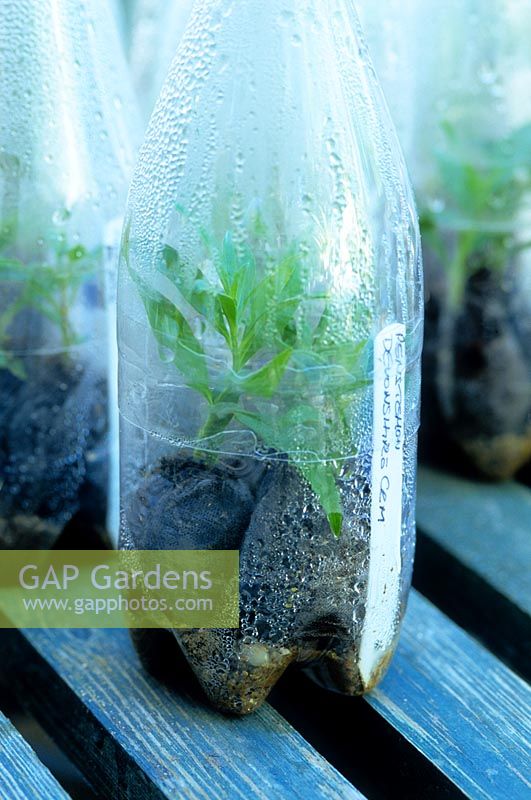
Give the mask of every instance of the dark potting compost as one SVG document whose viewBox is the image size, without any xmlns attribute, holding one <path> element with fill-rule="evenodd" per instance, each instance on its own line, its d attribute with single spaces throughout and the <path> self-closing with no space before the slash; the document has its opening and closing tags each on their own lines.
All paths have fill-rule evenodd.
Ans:
<svg viewBox="0 0 531 800">
<path fill-rule="evenodd" d="M 328 522 L 306 482 L 284 458 L 261 460 L 247 458 L 231 459 L 213 466 L 204 461 L 178 457 L 162 460 L 158 468 L 148 473 L 129 503 L 128 538 L 121 545 L 141 549 L 240 549 L 240 630 L 205 630 L 173 632 L 201 684 L 217 707 L 233 713 L 247 713 L 260 705 L 285 669 L 294 662 L 311 672 L 318 681 L 351 694 L 363 691 L 356 665 L 358 642 L 363 621 L 363 582 L 352 581 L 352 575 L 364 575 L 368 558 L 369 523 L 337 539 L 331 536 Z M 143 650 L 145 661 L 158 663 L 167 640 L 145 630 Z M 369 486 L 359 477 L 360 495 L 349 502 L 362 504 L 370 494 Z M 152 641 L 150 658 L 145 658 L 146 640 Z"/>
<path fill-rule="evenodd" d="M 421 415 L 420 453 L 425 460 L 498 480 L 509 478 L 531 458 L 531 318 L 513 276 L 510 264 L 504 271 L 489 268 L 489 250 L 474 254 L 461 303 L 454 308 L 448 302 L 441 264 L 433 263 L 433 255 L 425 248 L 425 267 L 431 291 L 426 306 L 425 344 L 423 358 L 424 384 Z"/>
<path fill-rule="evenodd" d="M 23 549 L 35 547 L 44 548 L 52 546 L 68 522 L 78 515 L 83 515 L 89 523 L 102 529 L 105 525 L 107 486 L 108 481 L 107 396 L 106 380 L 93 374 L 91 369 L 64 356 L 25 358 L 28 377 L 21 380 L 8 370 L 0 370 L 1 425 L 0 456 L 2 479 L 0 491 L 0 542 L 2 547 Z"/>
</svg>

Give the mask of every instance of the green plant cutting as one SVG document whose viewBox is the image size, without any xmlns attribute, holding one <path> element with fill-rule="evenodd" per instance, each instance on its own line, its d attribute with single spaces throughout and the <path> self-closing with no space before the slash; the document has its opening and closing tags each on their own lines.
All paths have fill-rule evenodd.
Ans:
<svg viewBox="0 0 531 800">
<path fill-rule="evenodd" d="M 367 341 L 338 341 L 342 323 L 332 299 L 325 293 L 307 293 L 307 257 L 305 248 L 294 244 L 272 254 L 266 243 L 263 223 L 257 220 L 251 244 L 235 244 L 235 238 L 229 230 L 218 244 L 204 231 L 200 232 L 205 258 L 192 270 L 176 249 L 166 244 L 157 270 L 179 291 L 180 307 L 147 284 L 143 278 L 133 272 L 154 336 L 184 377 L 187 386 L 206 398 L 209 414 L 196 439 L 199 443 L 224 431 L 235 421 L 253 431 L 264 446 L 289 460 L 309 483 L 327 516 L 332 532 L 339 537 L 344 516 L 337 477 L 347 454 L 353 456 L 351 411 L 353 395 L 371 382 L 367 378 Z M 209 370 L 210 359 L 201 342 L 203 332 L 220 336 L 228 355 L 228 366 Z M 318 313 L 307 314 L 309 306 L 318 309 Z M 128 236 L 126 232 L 125 251 L 128 262 Z M 361 308 L 358 314 L 368 316 L 367 308 Z"/>
<path fill-rule="evenodd" d="M 446 146 L 435 153 L 436 165 L 436 180 L 439 192 L 445 199 L 445 208 L 439 214 L 426 209 L 420 216 L 421 231 L 425 240 L 447 267 L 450 307 L 457 308 L 463 300 L 467 280 L 483 267 L 501 276 L 517 251 L 531 247 L 531 241 L 521 242 L 509 231 L 484 223 L 499 217 L 514 223 L 525 196 L 531 189 L 531 171 L 529 167 L 529 154 L 531 150 L 531 124 L 520 127 L 504 138 L 488 139 L 479 142 L 472 153 L 468 152 L 461 142 L 455 127 L 448 123 L 442 125 Z M 443 230 L 452 230 L 457 238 L 454 254 L 448 263 Z M 454 223 L 453 218 L 476 221 L 461 228 Z"/>
<path fill-rule="evenodd" d="M 24 261 L 20 259 L 2 255 L 13 248 L 11 242 L 13 236 L 12 229 L 7 225 L 1 229 L 5 232 L 0 235 L 0 282 L 3 286 L 7 297 L 11 286 L 14 290 L 12 300 L 5 305 L 0 313 L 0 368 L 6 368 L 22 380 L 27 377 L 22 361 L 9 352 L 11 339 L 10 328 L 18 314 L 27 309 L 34 310 L 53 323 L 59 329 L 61 344 L 66 349 L 80 342 L 79 337 L 71 324 L 70 315 L 80 289 L 90 275 L 95 274 L 100 258 L 100 248 L 89 252 L 86 248 L 80 245 L 71 246 L 66 243 L 56 245 L 54 261 Z"/>
</svg>

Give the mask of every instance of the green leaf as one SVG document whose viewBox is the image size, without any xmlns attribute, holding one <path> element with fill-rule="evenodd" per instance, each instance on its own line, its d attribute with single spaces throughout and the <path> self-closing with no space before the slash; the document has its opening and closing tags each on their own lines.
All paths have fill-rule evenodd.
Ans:
<svg viewBox="0 0 531 800">
<path fill-rule="evenodd" d="M 162 256 L 163 262 L 169 275 L 175 271 L 178 275 L 181 261 L 180 257 L 177 251 L 170 245 L 166 244 L 163 248 Z"/>
<path fill-rule="evenodd" d="M 26 281 L 30 279 L 30 275 L 24 267 L 23 263 L 15 259 L 0 259 L 0 280 L 9 282 Z"/>
<path fill-rule="evenodd" d="M 221 262 L 219 270 L 220 276 L 225 292 L 231 294 L 238 288 L 233 285 L 239 269 L 239 262 L 232 238 L 232 235 L 229 230 L 225 235 L 223 242 L 221 256 Z"/>
<path fill-rule="evenodd" d="M 223 312 L 223 308 L 217 296 L 214 299 L 214 306 L 213 319 L 214 329 L 223 336 L 227 344 L 232 352 L 233 342 L 231 331 L 227 324 L 226 318 Z"/>
<path fill-rule="evenodd" d="M 232 420 L 236 413 L 240 410 L 240 406 L 236 403 L 224 402 L 213 402 L 207 420 L 199 432 L 197 438 L 200 440 L 213 436 L 225 430 Z"/>
<path fill-rule="evenodd" d="M 176 250 L 167 244 L 163 249 L 161 272 L 172 281 L 183 297 L 202 318 L 206 324 L 213 325 L 214 329 L 223 336 L 230 346 L 234 345 L 237 323 L 237 317 L 236 306 L 233 298 L 223 292 L 219 292 L 209 284 L 201 270 L 197 270 L 195 278 L 192 282 L 186 280 L 186 267 Z"/>
<path fill-rule="evenodd" d="M 275 428 L 269 421 L 258 414 L 247 411 L 238 407 L 234 412 L 234 416 L 243 424 L 250 428 L 264 444 L 268 445 L 282 452 L 286 451 L 282 437 L 278 436 Z"/>
<path fill-rule="evenodd" d="M 143 283 L 141 293 L 152 330 L 160 345 L 173 352 L 175 364 L 184 376 L 188 386 L 194 388 L 210 400 L 209 378 L 205 355 L 188 322 L 180 311 L 169 300 L 153 290 L 148 290 Z"/>
<path fill-rule="evenodd" d="M 26 380 L 28 376 L 23 362 L 20 358 L 15 358 L 0 350 L 0 369 L 5 369 L 11 372 L 13 375 L 21 380 Z"/>
<path fill-rule="evenodd" d="M 235 384 L 240 392 L 248 395 L 269 398 L 275 393 L 284 374 L 292 353 L 291 348 L 288 348 L 274 357 L 260 369 L 244 377 L 236 376 Z"/>
<path fill-rule="evenodd" d="M 205 279 L 202 272 L 199 269 L 195 279 L 187 291 L 186 285 L 180 284 L 178 287 L 185 300 L 190 304 L 192 308 L 198 312 L 205 324 L 210 324 L 216 313 L 215 291 Z"/>
<path fill-rule="evenodd" d="M 274 275 L 268 275 L 256 285 L 247 303 L 248 316 L 246 320 L 239 350 L 241 363 L 244 364 L 263 348 L 267 345 L 266 322 L 272 312 Z"/>
<path fill-rule="evenodd" d="M 372 383 L 367 377 L 369 367 L 368 360 L 368 340 L 364 340 L 356 344 L 344 342 L 326 346 L 321 345 L 315 346 L 313 350 L 294 350 L 292 360 L 292 366 L 301 372 L 300 380 L 306 384 L 308 396 L 314 393 L 332 398 L 338 401 L 342 395 L 351 394 Z"/>
<path fill-rule="evenodd" d="M 67 254 L 68 259 L 73 262 L 77 262 L 82 259 L 87 258 L 88 252 L 86 248 L 80 245 L 76 245 L 76 246 L 70 249 Z"/>
<path fill-rule="evenodd" d="M 254 255 L 250 249 L 242 246 L 242 256 L 237 276 L 237 286 L 236 301 L 239 318 L 243 318 L 244 313 L 248 310 L 250 301 L 255 290 L 256 284 L 256 261 Z"/>
<path fill-rule="evenodd" d="M 237 314 L 236 305 L 232 297 L 222 293 L 221 293 L 216 296 L 216 300 L 225 319 L 230 332 L 235 335 L 237 327 Z"/>
<path fill-rule="evenodd" d="M 339 536 L 341 532 L 343 516 L 343 512 L 341 498 L 338 486 L 336 480 L 336 470 L 333 465 L 322 462 L 312 462 L 308 463 L 296 463 L 296 466 L 308 481 L 312 489 L 318 498 L 321 505 L 327 516 L 329 523 L 334 535 Z"/>
<path fill-rule="evenodd" d="M 332 512 L 327 515 L 330 526 L 332 531 L 335 536 L 339 538 L 341 536 L 343 520 L 343 513 L 339 512 Z"/>
<path fill-rule="evenodd" d="M 531 148 L 531 125 L 522 126 L 506 137 L 481 139 L 476 135 L 470 137 L 464 130 L 460 132 L 452 125 L 447 122 L 442 125 L 447 144 L 443 151 L 436 153 L 440 184 L 448 199 L 448 211 L 438 215 L 442 219 L 455 209 L 466 216 L 490 216 L 493 212 L 493 200 L 501 212 L 509 218 L 513 216 L 522 200 L 523 194 L 531 189 L 530 177 L 518 177 L 526 174 Z"/>
</svg>

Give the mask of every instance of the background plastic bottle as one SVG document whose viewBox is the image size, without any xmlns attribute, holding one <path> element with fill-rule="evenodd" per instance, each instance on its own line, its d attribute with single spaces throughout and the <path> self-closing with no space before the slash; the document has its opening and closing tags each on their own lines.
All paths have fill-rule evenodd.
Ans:
<svg viewBox="0 0 531 800">
<path fill-rule="evenodd" d="M 360 0 L 357 4 L 361 22 L 373 63 L 399 137 L 407 167 L 412 159 L 413 143 L 416 119 L 415 104 L 418 100 L 418 84 L 422 79 L 419 51 L 422 46 L 422 36 L 418 12 L 420 0 Z"/>
<path fill-rule="evenodd" d="M 422 319 L 422 284 L 416 216 L 402 157 L 350 3 L 339 0 L 208 1 L 197 5 L 152 117 L 131 188 L 123 240 L 119 288 L 122 548 L 239 549 L 241 630 L 174 631 L 175 636 L 211 701 L 223 709 L 243 714 L 257 707 L 289 663 L 300 662 L 319 682 L 350 694 L 369 690 L 384 671 L 394 648 L 411 576 Z M 134 636 L 145 656 L 148 633 Z"/>
<path fill-rule="evenodd" d="M 194 0 L 177 0 L 170 2 L 166 0 L 138 0 L 130 13 L 131 42 L 129 56 L 134 85 L 136 89 L 141 110 L 147 123 L 152 112 L 178 45 L 190 16 Z"/>
<path fill-rule="evenodd" d="M 433 0 L 411 0 L 403 16 L 390 0 L 380 3 L 382 26 L 376 27 L 374 3 L 362 3 L 368 22 L 369 40 L 406 149 L 421 216 L 427 294 L 421 438 L 421 456 L 431 461 L 500 479 L 511 477 L 531 456 L 531 169 L 531 95 L 528 88 L 531 77 L 531 5 L 525 0 L 495 0 L 487 5 L 479 0 L 451 0 L 443 4 Z M 410 41 L 410 48 L 395 48 L 395 70 L 388 70 L 388 44 L 382 30 L 391 30 L 393 42 Z M 406 124 L 403 109 L 411 116 Z"/>
<path fill-rule="evenodd" d="M 444 17 L 436 3 L 429 3 L 422 13 L 434 12 L 424 23 L 425 71 L 434 76 L 433 87 L 427 87 L 417 125 L 418 179 L 427 279 L 430 296 L 427 311 L 425 422 L 428 449 L 436 448 L 440 423 L 437 412 L 443 417 L 454 441 L 480 473 L 493 478 L 508 478 L 531 457 L 531 97 L 527 89 L 531 75 L 531 6 L 521 0 L 498 0 L 488 6 L 470 0 L 466 3 L 447 3 Z"/>
<path fill-rule="evenodd" d="M 0 5 L 0 418 L 0 542 L 7 547 L 49 547 L 69 524 L 81 534 L 85 523 L 105 528 L 108 513 L 116 520 L 116 479 L 110 496 L 109 483 L 117 469 L 109 464 L 110 449 L 116 451 L 116 428 L 109 434 L 109 388 L 114 396 L 115 353 L 112 309 L 115 296 L 115 263 L 122 211 L 133 158 L 131 132 L 138 124 L 127 72 L 110 5 L 92 0 L 1 0 Z"/>
</svg>

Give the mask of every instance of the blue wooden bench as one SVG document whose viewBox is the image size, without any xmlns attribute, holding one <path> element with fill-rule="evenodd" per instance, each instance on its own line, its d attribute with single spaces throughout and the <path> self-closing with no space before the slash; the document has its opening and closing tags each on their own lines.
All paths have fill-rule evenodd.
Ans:
<svg viewBox="0 0 531 800">
<path fill-rule="evenodd" d="M 46 767 L 39 760 L 33 750 L 13 726 L 6 717 L 0 713 L 0 797 L 4 800 L 63 800 L 67 800 L 68 796 Z"/>
<path fill-rule="evenodd" d="M 496 800 L 528 800 L 531 796 L 531 689 L 523 679 L 530 636 L 529 537 L 531 533 L 531 490 L 513 484 L 497 487 L 478 485 L 423 470 L 419 481 L 419 548 L 415 582 L 397 655 L 383 683 L 367 699 L 342 697 L 322 691 L 296 672 L 287 677 L 272 694 L 271 702 L 250 718 L 230 719 L 211 711 L 189 690 L 168 688 L 143 672 L 125 631 L 4 631 L 2 652 L 4 671 L 15 693 L 91 783 L 100 797 L 132 800 L 182 798 L 189 800 L 353 798 L 486 798 Z M 5 758 L 0 759 L 0 798 L 25 796 L 3 794 L 5 775 L 19 775 Z M 21 737 L 30 771 L 43 769 Z M 58 785 L 56 794 L 42 793 L 39 797 L 65 797 Z M 494 598 L 493 608 L 483 607 Z"/>
<path fill-rule="evenodd" d="M 531 489 L 514 482 L 497 485 L 467 481 L 422 468 L 419 473 L 419 493 L 417 510 L 418 540 L 415 580 L 416 587 L 462 626 L 471 632 L 514 669 L 531 682 Z"/>
</svg>

